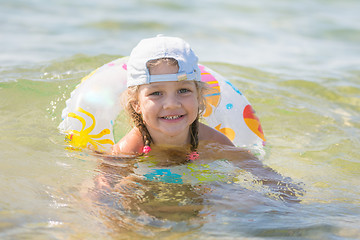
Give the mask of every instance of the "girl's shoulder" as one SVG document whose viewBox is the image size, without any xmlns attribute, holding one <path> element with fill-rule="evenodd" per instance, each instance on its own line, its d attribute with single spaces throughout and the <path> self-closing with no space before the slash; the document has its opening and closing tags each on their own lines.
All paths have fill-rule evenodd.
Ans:
<svg viewBox="0 0 360 240">
<path fill-rule="evenodd" d="M 199 141 L 208 141 L 220 143 L 220 144 L 225 145 L 234 146 L 234 145 L 230 139 L 222 133 L 213 128 L 206 125 L 202 123 L 199 123 Z"/>
<path fill-rule="evenodd" d="M 114 145 L 112 149 L 112 153 L 113 155 L 122 154 L 136 154 L 141 153 L 144 146 L 141 134 L 137 128 L 133 128 L 130 132 L 125 135 L 119 142 Z"/>
</svg>

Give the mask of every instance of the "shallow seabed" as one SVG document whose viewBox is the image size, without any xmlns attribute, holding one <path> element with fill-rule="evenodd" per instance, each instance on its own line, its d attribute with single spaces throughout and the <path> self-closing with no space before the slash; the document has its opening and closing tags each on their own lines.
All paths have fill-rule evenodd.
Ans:
<svg viewBox="0 0 360 240">
<path fill-rule="evenodd" d="M 360 239 L 360 186 L 360 152 L 358 148 L 360 140 L 360 34 L 358 9 L 360 5 L 356 0 L 276 1 L 239 2 L 234 0 L 218 1 L 149 1 L 141 0 L 124 3 L 117 1 L 33 1 L 0 1 L 0 193 L 0 239 Z M 105 63 L 119 57 L 129 55 L 131 49 L 141 38 L 153 36 L 159 33 L 180 36 L 190 42 L 204 64 L 223 75 L 235 84 L 252 104 L 260 119 L 268 143 L 265 147 L 266 155 L 261 161 L 282 176 L 282 182 L 304 189 L 304 195 L 298 194 L 299 203 L 276 196 L 275 191 L 261 181 L 254 181 L 255 175 L 245 168 L 232 166 L 226 159 L 226 153 L 217 162 L 203 159 L 200 165 L 184 165 L 184 172 L 194 171 L 186 183 L 143 182 L 136 178 L 125 178 L 124 174 L 133 166 L 144 164 L 144 158 L 135 163 L 122 159 L 111 159 L 83 152 L 69 151 L 57 128 L 67 98 L 83 76 Z M 103 175 L 114 184 L 113 189 L 101 184 Z M 119 123 L 118 138 L 127 130 Z"/>
</svg>

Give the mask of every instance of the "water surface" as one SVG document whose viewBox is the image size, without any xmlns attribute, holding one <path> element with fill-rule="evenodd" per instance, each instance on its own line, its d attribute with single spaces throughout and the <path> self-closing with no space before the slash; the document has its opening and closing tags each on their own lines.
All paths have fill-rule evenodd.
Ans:
<svg viewBox="0 0 360 240">
<path fill-rule="evenodd" d="M 141 239 L 146 237 L 156 239 L 232 239 L 237 238 L 260 239 L 360 239 L 360 201 L 360 153 L 358 149 L 360 132 L 360 47 L 359 2 L 354 0 L 278 1 L 239 2 L 234 0 L 218 1 L 186 1 L 176 2 L 163 0 L 120 2 L 108 0 L 102 1 L 15 1 L 0 1 L 0 193 L 0 239 Z M 121 173 L 104 171 L 99 165 L 104 158 L 84 152 L 68 151 L 62 136 L 57 129 L 66 100 L 82 77 L 103 64 L 119 57 L 129 55 L 132 48 L 141 38 L 154 36 L 159 33 L 182 37 L 190 43 L 199 56 L 201 62 L 231 80 L 246 96 L 257 112 L 267 139 L 266 154 L 262 162 L 293 183 L 300 183 L 305 191 L 300 203 L 294 204 L 267 196 L 262 190 L 245 188 L 234 180 L 213 179 L 207 183 L 172 184 L 148 182 L 149 193 L 162 193 L 168 204 L 192 206 L 193 213 L 176 214 L 130 213 L 118 206 L 106 207 L 113 202 L 119 202 L 115 191 L 104 192 L 107 203 L 96 207 L 84 201 L 83 190 L 102 173 L 121 179 Z M 125 167 L 120 159 L 110 167 L 119 171 Z M 138 193 L 129 183 L 129 193 L 136 197 Z M 237 172 L 244 182 L 252 176 Z M 128 223 L 119 222 L 126 216 Z"/>
</svg>

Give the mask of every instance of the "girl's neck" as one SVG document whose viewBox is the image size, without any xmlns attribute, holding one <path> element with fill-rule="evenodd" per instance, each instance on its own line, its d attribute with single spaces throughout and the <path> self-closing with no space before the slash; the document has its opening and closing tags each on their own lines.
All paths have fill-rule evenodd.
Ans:
<svg viewBox="0 0 360 240">
<path fill-rule="evenodd" d="M 149 132 L 153 141 L 153 144 L 161 146 L 172 146 L 181 147 L 186 146 L 190 144 L 190 137 L 189 128 L 186 132 L 186 129 L 183 134 L 181 134 L 173 136 L 164 135 L 160 133 L 156 132 Z"/>
</svg>

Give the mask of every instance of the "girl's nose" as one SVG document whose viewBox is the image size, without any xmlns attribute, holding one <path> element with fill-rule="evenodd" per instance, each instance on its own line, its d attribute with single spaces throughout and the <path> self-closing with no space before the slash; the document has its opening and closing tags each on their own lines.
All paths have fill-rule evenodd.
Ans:
<svg viewBox="0 0 360 240">
<path fill-rule="evenodd" d="M 171 95 L 167 97 L 164 102 L 164 109 L 170 109 L 177 108 L 181 107 L 181 103 L 177 97 Z"/>
</svg>

